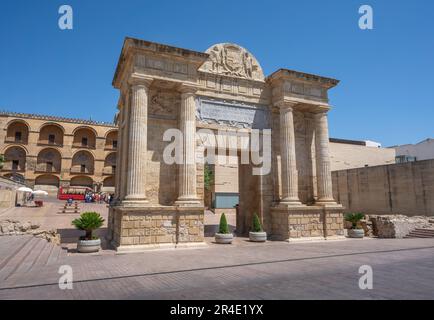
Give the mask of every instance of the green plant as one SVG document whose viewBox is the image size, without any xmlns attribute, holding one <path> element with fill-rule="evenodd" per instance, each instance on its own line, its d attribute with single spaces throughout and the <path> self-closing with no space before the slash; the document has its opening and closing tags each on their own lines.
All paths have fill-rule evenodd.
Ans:
<svg viewBox="0 0 434 320">
<path fill-rule="evenodd" d="M 352 229 L 360 229 L 361 227 L 359 224 L 360 220 L 364 219 L 364 217 L 365 217 L 363 213 L 347 213 L 345 216 L 345 220 L 351 222 L 352 224 Z"/>
<path fill-rule="evenodd" d="M 220 219 L 219 228 L 219 233 L 222 234 L 230 234 L 228 224 L 224 213 L 223 212 Z"/>
<path fill-rule="evenodd" d="M 72 225 L 74 225 L 77 229 L 82 230 L 84 230 L 86 233 L 84 240 L 90 240 L 94 239 L 92 235 L 92 231 L 99 228 L 103 225 L 104 220 L 99 213 L 95 212 L 85 212 L 80 215 L 80 217 L 72 221 Z"/>
<path fill-rule="evenodd" d="M 210 190 L 212 182 L 213 182 L 213 172 L 209 164 L 207 162 L 204 167 L 204 186 L 206 190 Z"/>
<path fill-rule="evenodd" d="M 4 155 L 0 155 L 0 169 L 3 168 L 4 162 Z"/>
<path fill-rule="evenodd" d="M 255 212 L 253 216 L 252 231 L 255 232 L 261 232 L 263 231 L 261 223 L 259 218 L 257 214 Z"/>
</svg>

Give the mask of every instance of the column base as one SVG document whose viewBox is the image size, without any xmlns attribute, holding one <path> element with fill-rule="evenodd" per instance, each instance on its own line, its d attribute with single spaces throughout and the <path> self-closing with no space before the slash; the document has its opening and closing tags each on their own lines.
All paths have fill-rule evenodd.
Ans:
<svg viewBox="0 0 434 320">
<path fill-rule="evenodd" d="M 125 198 L 125 199 L 119 202 L 118 205 L 124 206 L 127 207 L 141 207 L 145 206 L 149 204 L 149 200 L 145 199 L 129 199 Z"/>
<path fill-rule="evenodd" d="M 298 199 L 283 199 L 285 200 L 280 200 L 280 201 L 277 206 L 280 207 L 296 207 L 305 206 L 305 205 L 301 203 Z"/>
<path fill-rule="evenodd" d="M 116 243 L 111 244 L 115 249 L 117 254 L 132 253 L 140 253 L 148 251 L 156 250 L 161 251 L 167 250 L 184 249 L 192 249 L 207 248 L 209 245 L 204 242 L 187 242 L 178 244 L 172 243 L 151 244 L 133 245 L 122 245 L 116 247 Z"/>
<path fill-rule="evenodd" d="M 334 199 L 326 199 L 324 200 L 319 200 L 315 202 L 315 205 L 329 207 L 342 207 L 342 205 L 337 203 Z"/>
<path fill-rule="evenodd" d="M 196 197 L 189 196 L 185 196 L 183 197 L 179 197 L 174 203 L 174 205 L 181 206 L 196 206 L 200 204 L 201 203 L 199 199 Z"/>
</svg>

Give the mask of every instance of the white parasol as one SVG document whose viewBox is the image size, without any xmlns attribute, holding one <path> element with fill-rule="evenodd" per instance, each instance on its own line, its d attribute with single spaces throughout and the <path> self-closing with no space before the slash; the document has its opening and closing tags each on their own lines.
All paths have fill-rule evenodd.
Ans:
<svg viewBox="0 0 434 320">
<path fill-rule="evenodd" d="M 41 190 L 37 190 L 33 192 L 33 195 L 38 196 L 48 196 L 48 193 L 45 191 Z"/>
<path fill-rule="evenodd" d="M 30 188 L 26 187 L 20 187 L 16 190 L 19 191 L 24 192 L 28 192 L 32 193 L 34 191 Z"/>
</svg>

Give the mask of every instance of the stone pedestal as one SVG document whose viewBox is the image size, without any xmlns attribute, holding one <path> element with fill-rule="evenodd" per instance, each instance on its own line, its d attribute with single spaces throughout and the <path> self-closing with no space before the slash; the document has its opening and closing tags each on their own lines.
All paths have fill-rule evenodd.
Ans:
<svg viewBox="0 0 434 320">
<path fill-rule="evenodd" d="M 111 208 L 111 212 L 113 215 L 111 242 L 112 246 L 119 252 L 136 252 L 150 249 L 173 248 L 182 247 L 201 246 L 205 245 L 204 240 L 204 211 L 202 207 L 154 206 L 142 207 L 116 206 Z"/>
<path fill-rule="evenodd" d="M 283 208 L 279 206 L 271 208 L 272 224 L 272 236 L 273 240 L 289 241 L 300 240 L 316 240 L 333 239 L 343 237 L 344 233 L 343 216 L 343 208 L 339 205 L 333 206 L 302 206 L 298 207 L 290 206 Z"/>
</svg>

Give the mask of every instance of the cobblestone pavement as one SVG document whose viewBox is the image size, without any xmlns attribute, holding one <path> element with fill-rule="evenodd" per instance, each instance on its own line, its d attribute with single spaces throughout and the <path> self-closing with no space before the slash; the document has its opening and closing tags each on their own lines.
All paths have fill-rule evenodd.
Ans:
<svg viewBox="0 0 434 320">
<path fill-rule="evenodd" d="M 120 255 L 111 250 L 103 250 L 98 254 L 80 254 L 73 251 L 78 234 L 69 223 L 79 214 L 58 214 L 59 201 L 48 199 L 43 208 L 16 208 L 0 213 L 0 220 L 10 218 L 25 221 L 39 221 L 44 229 L 57 228 L 62 234 L 62 247 L 56 247 L 44 240 L 26 236 L 0 236 L 0 299 L 336 299 L 434 299 L 434 239 L 352 239 L 305 243 L 266 242 L 262 244 L 252 243 L 243 238 L 236 238 L 233 245 L 225 246 L 214 244 L 211 237 L 207 237 L 207 247 L 200 249 L 181 249 Z M 373 267 L 374 290 L 361 290 L 358 286 L 359 276 L 358 270 L 361 265 L 369 265 Z M 73 290 L 60 290 L 58 284 L 60 275 L 58 271 L 61 265 L 72 266 L 74 283 Z M 212 235 L 221 216 L 205 212 L 206 234 Z M 108 209 L 105 205 L 89 204 L 80 204 L 81 212 L 90 210 L 99 212 L 106 218 Z M 228 215 L 229 224 L 234 224 L 235 215 Z"/>
<path fill-rule="evenodd" d="M 119 255 L 77 255 L 62 256 L 45 265 L 16 272 L 0 282 L 0 299 L 434 299 L 434 239 L 378 240 L 374 239 L 358 240 L 349 240 L 291 244 L 280 242 L 268 242 L 264 244 L 243 243 L 227 246 L 212 244 L 203 249 L 181 249 Z M 58 270 L 61 265 L 72 266 L 74 283 L 72 290 L 60 290 L 58 284 L 59 277 Z M 373 290 L 361 290 L 358 286 L 360 266 L 367 264 L 373 268 Z"/>
</svg>

